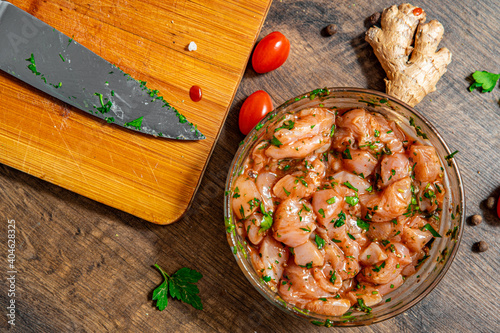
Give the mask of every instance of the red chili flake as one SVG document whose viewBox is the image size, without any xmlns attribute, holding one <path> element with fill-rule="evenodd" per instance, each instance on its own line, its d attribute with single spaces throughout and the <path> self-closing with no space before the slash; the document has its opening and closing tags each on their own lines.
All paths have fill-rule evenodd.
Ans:
<svg viewBox="0 0 500 333">
<path fill-rule="evenodd" d="M 199 102 L 202 98 L 202 91 L 200 87 L 195 85 L 191 87 L 190 90 L 189 94 L 191 99 L 195 102 Z"/>
<path fill-rule="evenodd" d="M 417 8 L 414 9 L 413 12 L 414 15 L 417 16 L 421 15 L 423 11 L 422 8 L 417 7 Z"/>
</svg>

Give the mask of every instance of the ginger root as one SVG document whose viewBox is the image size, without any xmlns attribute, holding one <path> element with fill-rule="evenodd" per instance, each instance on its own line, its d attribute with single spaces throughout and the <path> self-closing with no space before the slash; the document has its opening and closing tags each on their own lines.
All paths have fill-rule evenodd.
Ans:
<svg viewBox="0 0 500 333">
<path fill-rule="evenodd" d="M 386 92 L 412 106 L 420 102 L 427 94 L 436 90 L 436 85 L 441 76 L 446 72 L 446 67 L 451 61 L 451 52 L 445 48 L 441 48 L 437 53 L 436 50 L 442 38 L 444 31 L 442 24 L 435 20 L 425 24 L 426 14 L 422 9 L 408 4 L 403 4 L 398 7 L 395 5 L 382 11 L 381 28 L 372 27 L 366 32 L 365 39 L 373 48 L 376 55 L 387 75 L 386 84 Z M 412 46 L 414 39 L 414 48 Z"/>
</svg>

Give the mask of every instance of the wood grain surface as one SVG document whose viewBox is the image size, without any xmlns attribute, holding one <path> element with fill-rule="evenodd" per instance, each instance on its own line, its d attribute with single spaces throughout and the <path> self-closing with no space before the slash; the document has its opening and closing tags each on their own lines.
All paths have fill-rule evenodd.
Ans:
<svg viewBox="0 0 500 333">
<path fill-rule="evenodd" d="M 155 223 L 166 224 L 176 221 L 186 210 L 191 202 L 225 119 L 252 48 L 270 4 L 270 0 L 234 1 L 223 0 L 203 1 L 175 0 L 122 1 L 116 0 L 91 1 L 77 0 L 13 0 L 13 4 L 35 16 L 101 56 L 138 80 L 146 81 L 151 89 L 158 89 L 163 96 L 205 134 L 206 139 L 192 142 L 161 139 L 135 133 L 106 123 L 43 93 L 0 71 L 0 162 L 70 190 Z M 189 89 L 195 84 L 203 88 L 203 98 L 198 104 L 190 100 Z M 186 45 L 195 40 L 198 51 L 189 52 Z"/>
<path fill-rule="evenodd" d="M 362 328 L 332 329 L 319 328 L 283 313 L 267 302 L 249 283 L 239 269 L 227 244 L 223 221 L 224 184 L 230 163 L 243 137 L 237 129 L 238 111 L 245 97 L 259 89 L 268 91 L 276 105 L 301 93 L 323 86 L 352 86 L 383 90 L 385 75 L 363 36 L 366 29 L 365 18 L 394 3 L 388 0 L 355 2 L 351 1 L 304 1 L 274 0 L 260 36 L 276 30 L 283 32 L 291 41 L 291 54 L 284 66 L 265 75 L 256 75 L 250 67 L 246 71 L 191 209 L 179 222 L 164 227 L 152 224 L 6 166 L 0 166 L 0 275 L 0 329 L 25 332 L 329 332 L 500 332 L 500 312 L 498 296 L 500 289 L 499 229 L 500 221 L 484 204 L 490 195 L 500 196 L 500 129 L 499 86 L 489 93 L 468 92 L 468 76 L 477 69 L 500 73 L 499 2 L 494 0 L 476 1 L 428 0 L 415 2 L 427 11 L 429 20 L 434 18 L 443 23 L 446 31 L 441 45 L 451 49 L 453 59 L 447 72 L 437 85 L 438 91 L 429 95 L 415 108 L 432 122 L 451 148 L 460 151 L 456 156 L 464 182 L 467 201 L 466 216 L 481 214 L 485 220 L 478 226 L 465 225 L 461 246 L 452 266 L 438 286 L 423 300 L 405 313 L 384 322 Z M 171 301 L 163 312 L 156 310 L 151 300 L 152 290 L 161 283 L 161 275 L 151 266 L 157 262 L 171 274 L 181 267 L 195 268 L 205 276 L 199 283 L 204 310 L 200 311 L 177 301 Z M 8 302 L 6 276 L 6 259 L 7 222 L 10 218 L 16 220 L 16 270 L 16 327 L 8 325 L 5 314 Z M 319 32 L 329 23 L 338 24 L 339 33 L 327 39 Z M 472 243 L 480 240 L 489 242 L 489 251 L 482 253 L 471 252 Z"/>
</svg>

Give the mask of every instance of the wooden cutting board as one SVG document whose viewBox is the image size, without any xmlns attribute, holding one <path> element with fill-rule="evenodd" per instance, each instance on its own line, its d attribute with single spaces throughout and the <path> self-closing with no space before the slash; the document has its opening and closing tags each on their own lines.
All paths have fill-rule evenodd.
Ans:
<svg viewBox="0 0 500 333">
<path fill-rule="evenodd" d="M 13 4 L 37 17 L 119 67 L 136 79 L 147 81 L 150 88 L 159 90 L 161 95 L 198 127 L 207 138 L 197 142 L 185 142 L 162 139 L 134 133 L 106 123 L 47 95 L 0 71 L 0 162 L 90 198 L 158 224 L 168 224 L 180 218 L 190 205 L 221 129 L 254 44 L 272 0 L 28 0 L 10 0 Z M 192 85 L 199 85 L 203 91 L 203 98 L 198 104 L 189 99 L 189 90 Z M 190 53 L 186 47 L 193 40 L 199 49 Z"/>
</svg>

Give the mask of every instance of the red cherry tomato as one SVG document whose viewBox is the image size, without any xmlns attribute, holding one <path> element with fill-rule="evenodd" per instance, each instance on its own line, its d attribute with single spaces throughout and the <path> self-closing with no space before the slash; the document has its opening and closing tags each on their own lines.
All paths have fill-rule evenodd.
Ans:
<svg viewBox="0 0 500 333">
<path fill-rule="evenodd" d="M 500 195 L 497 203 L 497 214 L 500 219 Z"/>
<path fill-rule="evenodd" d="M 275 31 L 266 36 L 257 44 L 252 57 L 252 66 L 257 73 L 266 73 L 280 67 L 287 59 L 290 49 L 290 42 L 282 33 Z"/>
<path fill-rule="evenodd" d="M 239 127 L 241 132 L 246 135 L 256 126 L 259 121 L 263 119 L 266 114 L 272 111 L 273 107 L 272 102 L 270 96 L 266 92 L 262 90 L 258 90 L 249 96 L 244 102 L 240 110 L 239 117 Z"/>
</svg>

